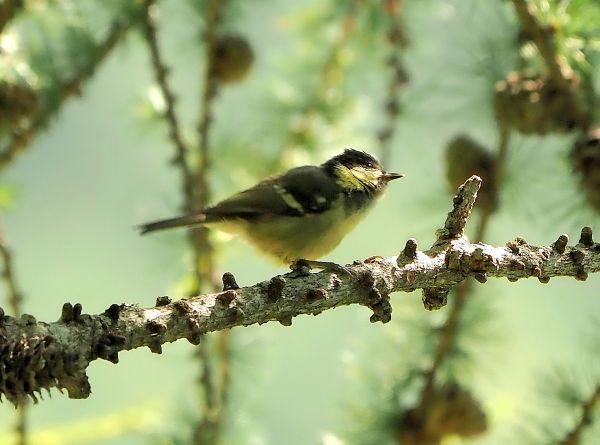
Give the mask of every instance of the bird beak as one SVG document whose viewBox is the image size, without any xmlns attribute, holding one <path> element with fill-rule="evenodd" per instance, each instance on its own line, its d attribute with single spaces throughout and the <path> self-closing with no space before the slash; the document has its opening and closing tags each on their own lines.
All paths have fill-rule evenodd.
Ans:
<svg viewBox="0 0 600 445">
<path fill-rule="evenodd" d="M 382 176 L 383 179 L 387 182 L 404 177 L 405 176 L 404 174 L 396 173 L 384 173 Z"/>
</svg>

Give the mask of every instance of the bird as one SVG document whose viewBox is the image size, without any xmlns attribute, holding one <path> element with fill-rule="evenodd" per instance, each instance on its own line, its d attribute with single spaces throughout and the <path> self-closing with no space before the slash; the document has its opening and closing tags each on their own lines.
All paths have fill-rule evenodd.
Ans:
<svg viewBox="0 0 600 445">
<path fill-rule="evenodd" d="M 364 218 L 375 203 L 384 193 L 390 181 L 400 178 L 405 174 L 386 172 L 375 157 L 364 151 L 349 148 L 320 165 L 301 166 L 267 177 L 253 186 L 202 210 L 185 215 L 142 224 L 138 228 L 142 234 L 171 228 L 204 226 L 239 235 L 276 262 L 288 265 L 294 270 L 299 265 L 324 269 L 349 271 L 335 263 L 317 260 L 335 248 L 350 231 Z"/>
</svg>

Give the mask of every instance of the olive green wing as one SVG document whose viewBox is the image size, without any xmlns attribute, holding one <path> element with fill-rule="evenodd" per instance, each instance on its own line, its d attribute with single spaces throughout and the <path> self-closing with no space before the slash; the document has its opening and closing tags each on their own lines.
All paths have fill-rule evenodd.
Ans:
<svg viewBox="0 0 600 445">
<path fill-rule="evenodd" d="M 322 168 L 315 166 L 306 166 L 292 169 L 284 173 L 267 178 L 250 188 L 234 195 L 205 210 L 204 213 L 207 223 L 242 217 L 250 219 L 261 216 L 268 215 L 295 216 L 299 217 L 306 214 L 323 212 L 328 209 L 339 195 L 341 190 L 334 180 L 330 178 Z"/>
</svg>

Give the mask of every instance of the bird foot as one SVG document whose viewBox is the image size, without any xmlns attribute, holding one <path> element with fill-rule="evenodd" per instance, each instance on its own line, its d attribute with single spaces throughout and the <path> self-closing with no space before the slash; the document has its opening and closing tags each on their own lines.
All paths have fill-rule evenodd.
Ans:
<svg viewBox="0 0 600 445">
<path fill-rule="evenodd" d="M 320 269 L 324 271 L 333 272 L 340 274 L 353 276 L 354 274 L 351 269 L 333 262 L 312 260 L 301 259 L 293 262 L 289 267 L 292 271 L 289 275 L 294 278 L 299 277 L 310 275 L 311 268 Z"/>
</svg>

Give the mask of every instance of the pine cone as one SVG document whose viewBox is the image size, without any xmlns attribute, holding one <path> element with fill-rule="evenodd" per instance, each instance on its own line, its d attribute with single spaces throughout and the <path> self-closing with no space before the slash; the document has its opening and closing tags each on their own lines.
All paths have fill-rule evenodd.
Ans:
<svg viewBox="0 0 600 445">
<path fill-rule="evenodd" d="M 218 38 L 213 49 L 211 56 L 212 75 L 221 83 L 233 83 L 241 80 L 246 76 L 250 69 L 254 59 L 254 55 L 251 47 L 249 43 L 244 37 L 237 35 L 225 35 Z"/>
<path fill-rule="evenodd" d="M 452 382 L 434 389 L 426 405 L 422 405 L 406 412 L 400 422 L 396 437 L 400 445 L 438 445 L 445 436 L 456 435 L 462 437 L 472 437 L 484 433 L 487 429 L 486 415 L 482 410 L 478 402 L 469 391 L 463 388 L 458 383 Z"/>
<path fill-rule="evenodd" d="M 478 194 L 477 200 L 475 205 L 479 208 L 487 212 L 493 212 L 498 206 L 498 193 L 496 173 L 496 157 L 487 149 L 466 136 L 462 135 L 453 139 L 448 145 L 446 151 L 446 172 L 448 184 L 451 191 L 455 191 L 462 183 L 472 175 L 477 175 L 482 178 L 483 182 Z"/>
<path fill-rule="evenodd" d="M 600 127 L 596 127 L 580 137 L 575 143 L 571 151 L 570 156 L 574 171 L 579 175 L 579 183 L 587 201 L 592 208 L 600 213 Z"/>
<path fill-rule="evenodd" d="M 578 84 L 578 79 L 575 74 L 571 80 L 571 88 L 568 92 L 563 90 L 549 77 L 538 75 L 527 75 L 522 73 L 514 72 L 508 75 L 506 79 L 496 83 L 495 106 L 496 116 L 499 122 L 524 134 L 530 134 L 545 135 L 549 133 L 563 133 L 571 131 L 576 127 L 584 128 L 587 122 L 587 115 L 581 102 L 577 98 L 575 94 Z"/>
</svg>

